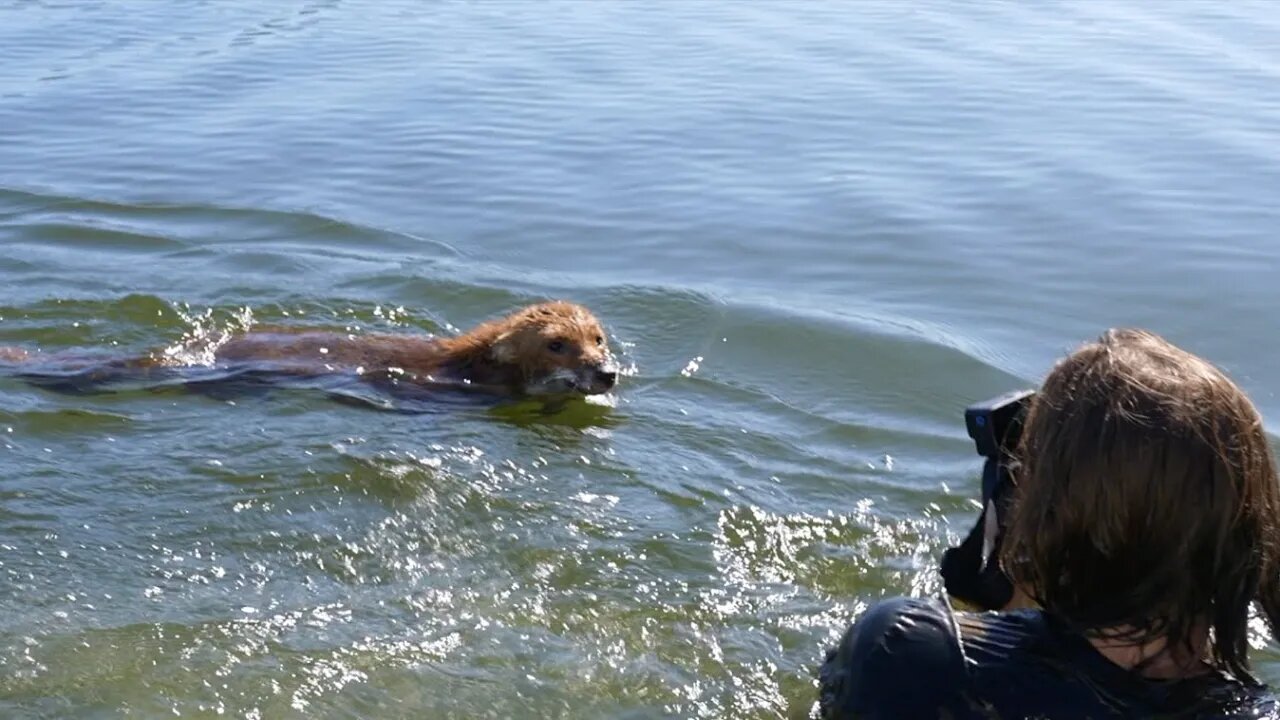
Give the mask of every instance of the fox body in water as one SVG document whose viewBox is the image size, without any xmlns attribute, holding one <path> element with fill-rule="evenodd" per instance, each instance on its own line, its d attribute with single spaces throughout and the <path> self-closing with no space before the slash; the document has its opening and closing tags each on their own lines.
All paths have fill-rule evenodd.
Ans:
<svg viewBox="0 0 1280 720">
<path fill-rule="evenodd" d="M 588 309 L 573 303 L 558 301 L 530 305 L 500 319 L 484 323 L 462 335 L 447 337 L 384 334 L 352 335 L 308 330 L 265 329 L 234 336 L 215 349 L 214 366 L 248 366 L 293 377 L 353 373 L 371 380 L 393 378 L 408 383 L 458 385 L 498 395 L 600 394 L 610 391 L 618 381 L 618 367 L 610 352 L 602 325 Z M 97 373 L 139 371 L 178 366 L 170 357 L 154 356 L 110 361 L 99 366 Z M 0 362 L 30 367 L 46 357 L 12 346 L 0 348 Z M 57 355 L 47 358 L 58 365 Z"/>
</svg>

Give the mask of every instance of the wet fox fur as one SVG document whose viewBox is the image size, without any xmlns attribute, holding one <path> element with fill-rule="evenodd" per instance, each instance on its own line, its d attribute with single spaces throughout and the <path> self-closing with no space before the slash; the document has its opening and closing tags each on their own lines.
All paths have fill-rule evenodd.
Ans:
<svg viewBox="0 0 1280 720">
<path fill-rule="evenodd" d="M 464 334 L 452 337 L 383 334 L 353 335 L 321 331 L 290 329 L 263 329 L 232 337 L 216 348 L 214 358 L 217 365 L 252 365 L 288 374 L 317 375 L 352 372 L 371 379 L 392 377 L 409 382 L 459 384 L 498 395 L 599 394 L 610 391 L 618 381 L 618 367 L 610 352 L 602 325 L 586 308 L 573 303 L 556 301 L 529 305 L 505 317 L 484 323 Z M 27 365 L 41 357 L 19 348 L 0 347 L 1 362 Z M 158 355 L 124 362 L 124 366 L 141 369 L 176 365 L 172 359 Z"/>
</svg>

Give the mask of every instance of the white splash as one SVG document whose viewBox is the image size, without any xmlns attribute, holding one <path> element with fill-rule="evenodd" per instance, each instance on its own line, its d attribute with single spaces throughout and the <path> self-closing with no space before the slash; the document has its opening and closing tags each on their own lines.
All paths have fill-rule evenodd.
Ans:
<svg viewBox="0 0 1280 720">
<path fill-rule="evenodd" d="M 690 377 L 698 371 L 704 359 L 702 356 L 697 356 L 688 362 L 684 369 L 680 372 L 683 377 Z"/>
</svg>

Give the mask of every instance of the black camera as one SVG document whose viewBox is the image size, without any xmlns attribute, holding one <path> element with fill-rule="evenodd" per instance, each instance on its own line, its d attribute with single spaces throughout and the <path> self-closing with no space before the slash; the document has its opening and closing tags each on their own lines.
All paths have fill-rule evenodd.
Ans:
<svg viewBox="0 0 1280 720">
<path fill-rule="evenodd" d="M 1035 393 L 1029 389 L 1006 394 L 968 407 L 965 411 L 966 427 L 979 455 L 985 458 L 982 480 L 982 509 L 977 521 L 966 538 L 959 546 L 948 549 L 942 556 L 941 572 L 947 592 L 951 596 L 984 609 L 995 610 L 1007 605 L 1013 594 L 1012 584 L 995 561 L 1004 532 L 1004 521 L 1012 495 L 1013 483 L 1010 472 L 1014 452 L 1019 442 L 1026 411 Z"/>
</svg>

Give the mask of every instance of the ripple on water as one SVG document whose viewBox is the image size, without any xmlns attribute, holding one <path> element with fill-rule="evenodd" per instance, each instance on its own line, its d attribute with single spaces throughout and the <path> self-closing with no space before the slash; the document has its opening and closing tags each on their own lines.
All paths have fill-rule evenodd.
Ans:
<svg viewBox="0 0 1280 720">
<path fill-rule="evenodd" d="M 804 690 L 807 670 L 790 657 L 812 644 L 816 611 L 834 625 L 844 613 L 830 614 L 807 580 L 787 570 L 816 543 L 840 546 L 868 537 L 856 550 L 871 568 L 880 565 L 880 552 L 913 554 L 912 541 L 889 524 L 869 533 L 856 529 L 869 515 L 827 519 L 776 516 L 753 507 L 722 510 L 716 529 L 653 534 L 620 494 L 601 491 L 599 482 L 572 481 L 560 469 L 496 459 L 472 446 L 438 446 L 403 452 L 351 437 L 331 447 L 312 446 L 310 463 L 325 470 L 311 480 L 282 476 L 250 482 L 228 477 L 257 500 L 231 513 L 240 521 L 211 526 L 214 548 L 199 540 L 184 547 L 162 540 L 137 557 L 147 567 L 137 601 L 182 623 L 104 624 L 101 616 L 71 617 L 73 631 L 51 618 L 25 624 L 30 643 L 12 635 L 10 662 L 25 669 L 5 681 L 5 694 L 30 710 L 52 696 L 92 705 L 79 689 L 88 686 L 107 698 L 145 677 L 150 694 L 130 693 L 131 706 L 141 712 L 225 710 L 232 713 L 349 712 L 391 691 L 450 716 L 462 707 L 486 707 L 497 716 L 521 704 L 554 712 L 605 712 L 624 704 L 687 717 L 786 712 L 789 697 Z M 369 523 L 352 515 L 335 528 L 341 507 L 368 495 L 393 513 Z M 509 674 L 534 662 L 538 670 L 512 685 Z M 496 681 L 512 690 L 495 699 L 488 688 Z M 103 662 L 129 648 L 131 661 Z"/>
</svg>

